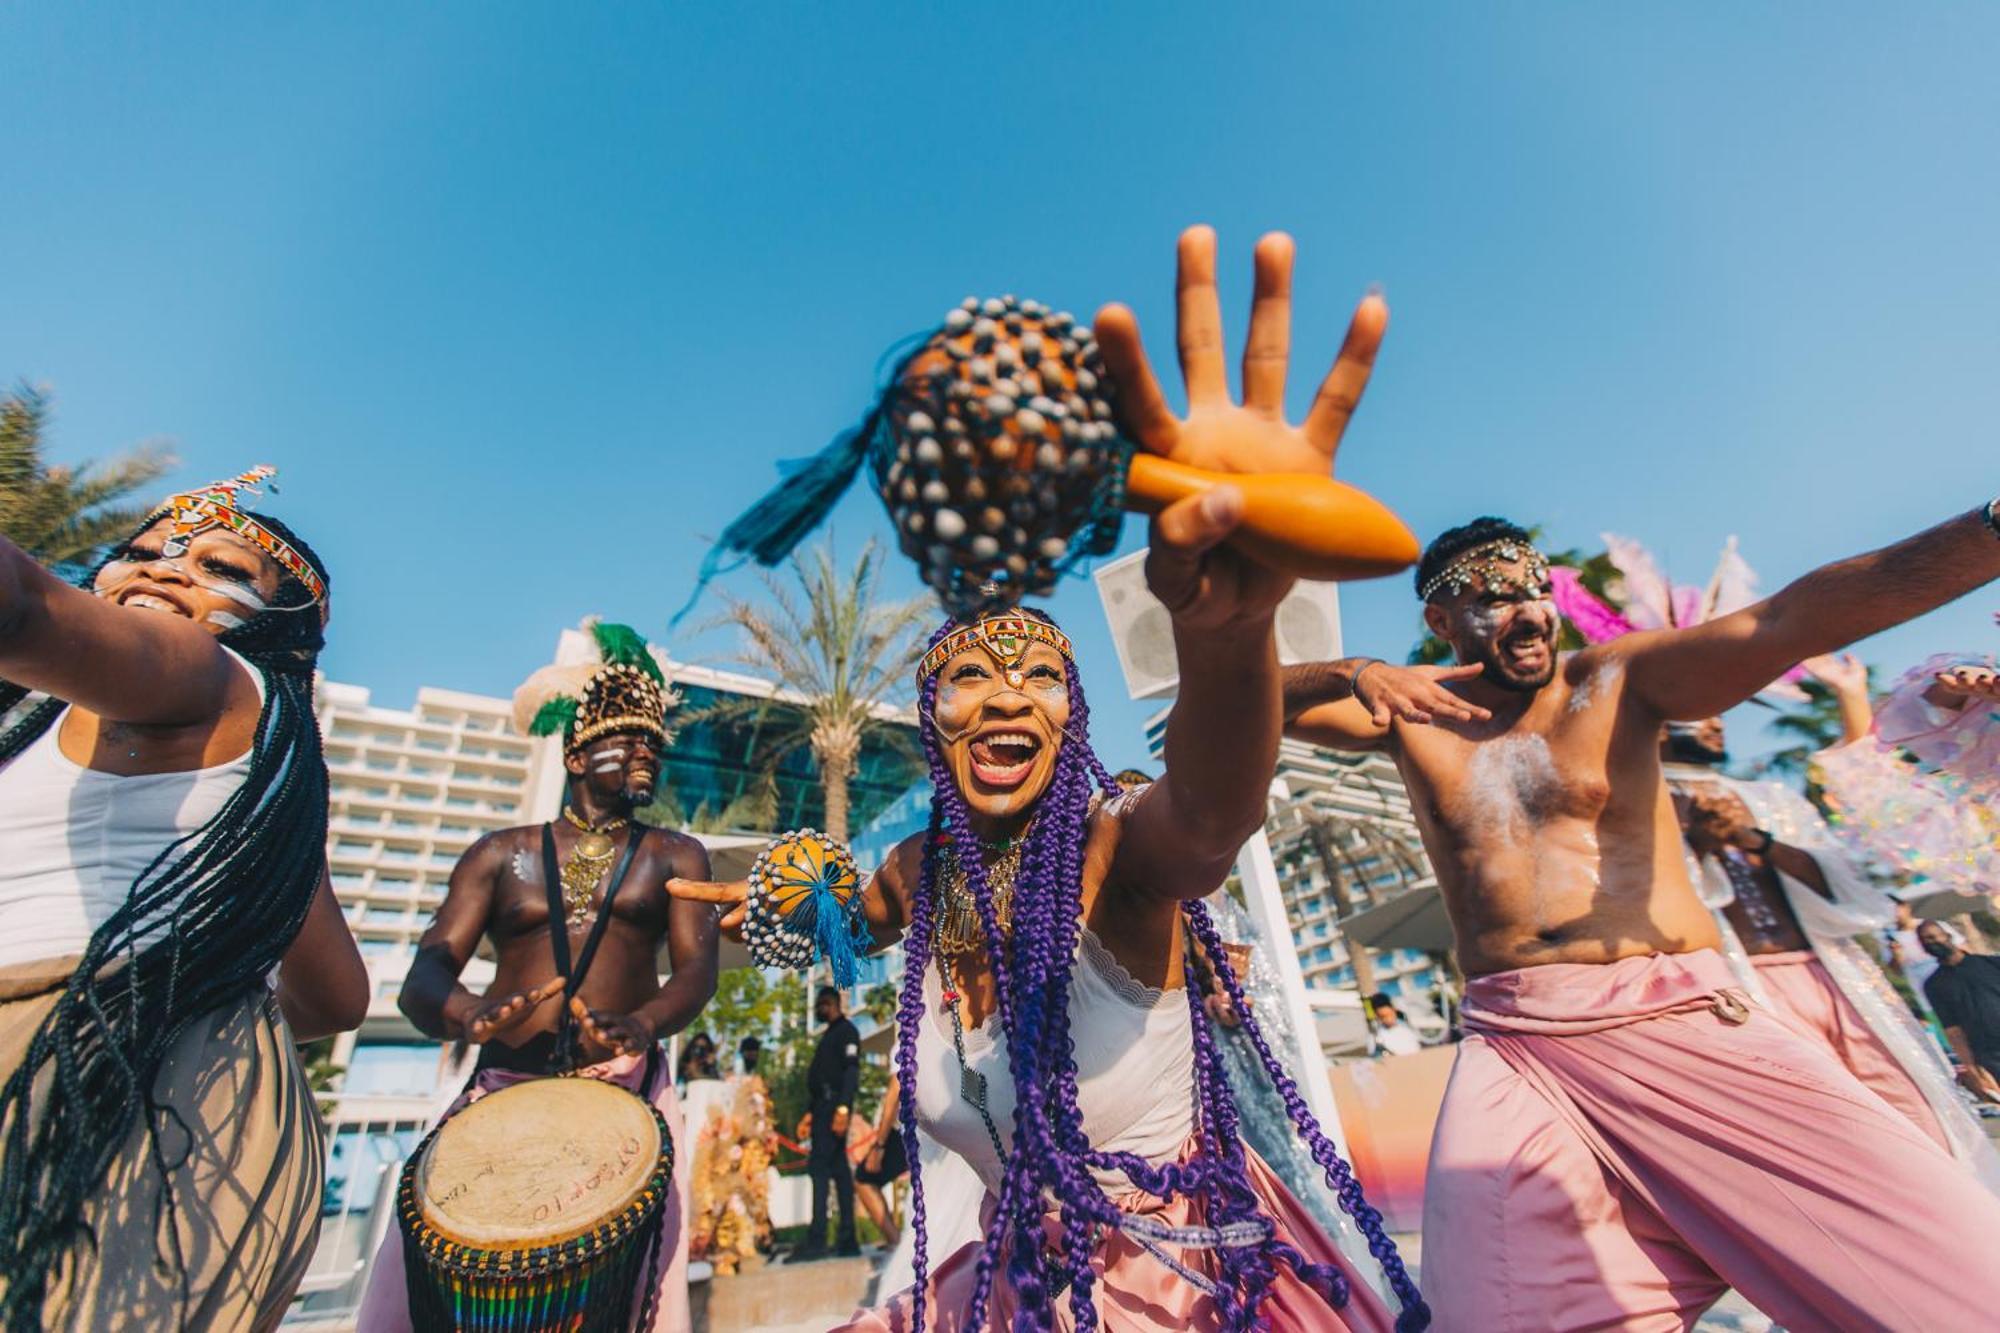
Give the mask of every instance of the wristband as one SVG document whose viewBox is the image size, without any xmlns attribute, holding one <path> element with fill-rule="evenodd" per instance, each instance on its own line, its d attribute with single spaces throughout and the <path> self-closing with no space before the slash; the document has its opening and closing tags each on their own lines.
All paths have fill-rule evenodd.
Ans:
<svg viewBox="0 0 2000 1333">
<path fill-rule="evenodd" d="M 1760 856 L 1767 855 L 1776 842 L 1775 836 L 1768 829 L 1759 829 L 1755 831 L 1760 834 L 1762 841 L 1752 850 Z"/>
<path fill-rule="evenodd" d="M 2000 540 L 2000 497 L 1996 497 L 1985 506 L 1982 511 L 1984 520 L 1990 531 L 1996 538 Z"/>
<path fill-rule="evenodd" d="M 1383 664 L 1383 659 L 1369 658 L 1356 670 L 1350 679 L 1350 695 L 1372 712 L 1372 707 L 1360 689 L 1361 678 L 1371 666 Z"/>
</svg>

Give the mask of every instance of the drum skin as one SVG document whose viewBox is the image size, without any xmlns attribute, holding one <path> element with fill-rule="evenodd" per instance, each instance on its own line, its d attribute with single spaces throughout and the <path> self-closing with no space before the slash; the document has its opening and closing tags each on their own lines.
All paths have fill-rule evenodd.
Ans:
<svg viewBox="0 0 2000 1333">
<path fill-rule="evenodd" d="M 661 1145 L 654 1109 L 624 1089 L 589 1078 L 550 1078 L 521 1083 L 486 1095 L 443 1124 L 417 1167 L 418 1204 L 425 1224 L 441 1236 L 477 1250 L 507 1250 L 549 1245 L 586 1234 L 615 1216 L 643 1192 L 659 1164 Z"/>
</svg>

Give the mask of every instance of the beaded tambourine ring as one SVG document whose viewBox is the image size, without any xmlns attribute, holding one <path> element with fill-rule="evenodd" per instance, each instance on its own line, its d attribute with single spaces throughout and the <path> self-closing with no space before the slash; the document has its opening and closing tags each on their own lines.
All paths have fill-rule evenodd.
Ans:
<svg viewBox="0 0 2000 1333">
<path fill-rule="evenodd" d="M 843 844 L 812 829 L 788 831 L 760 854 L 750 871 L 744 938 L 754 963 L 764 967 L 806 969 L 819 957 L 829 962 L 837 985 L 853 985 L 856 955 L 866 952 L 871 942 L 867 926 L 860 914 L 860 878 L 853 856 Z"/>
</svg>

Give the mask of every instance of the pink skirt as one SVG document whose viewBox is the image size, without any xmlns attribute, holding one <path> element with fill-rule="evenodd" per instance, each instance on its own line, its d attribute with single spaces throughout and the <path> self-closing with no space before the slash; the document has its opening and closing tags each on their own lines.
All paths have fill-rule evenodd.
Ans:
<svg viewBox="0 0 2000 1333">
<path fill-rule="evenodd" d="M 1346 1330 L 1386 1333 L 1394 1328 L 1394 1316 L 1305 1209 L 1261 1159 L 1245 1145 L 1248 1175 L 1265 1213 L 1276 1221 L 1278 1235 L 1312 1262 L 1335 1266 L 1347 1276 L 1350 1294 L 1346 1307 L 1337 1310 L 1282 1264 L 1261 1313 L 1262 1326 L 1283 1333 Z M 1167 1268 L 1126 1235 L 1113 1232 L 1100 1245 L 1091 1265 L 1096 1277 L 1091 1296 L 1105 1333 L 1190 1333 L 1220 1326 L 1212 1299 Z M 961 1246 L 930 1271 L 926 1296 L 927 1333 L 965 1333 L 980 1241 Z M 858 1311 L 840 1329 L 841 1333 L 913 1333 L 913 1287 L 874 1309 Z M 1148 1214 L 1170 1225 L 1198 1225 L 1204 1220 L 1199 1203 L 1184 1197 L 1167 1202 L 1135 1190 L 1116 1200 L 1125 1211 Z M 1016 1307 L 1015 1295 L 1004 1279 L 1004 1255 L 989 1304 L 986 1328 L 1008 1328 Z M 1174 1256 L 1196 1272 L 1214 1273 L 1212 1256 L 1188 1249 Z M 1068 1292 L 1055 1301 L 1055 1327 L 1073 1329 Z M 982 1219 L 990 1223 L 997 1200 L 988 1194 Z M 1052 1239 L 1060 1234 L 1053 1216 L 1048 1223 Z M 1191 1141 L 1182 1158 L 1192 1154 Z"/>
</svg>

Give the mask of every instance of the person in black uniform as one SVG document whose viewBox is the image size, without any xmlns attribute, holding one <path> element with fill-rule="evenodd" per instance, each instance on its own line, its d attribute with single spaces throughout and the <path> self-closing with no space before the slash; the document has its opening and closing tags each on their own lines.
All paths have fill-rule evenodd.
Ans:
<svg viewBox="0 0 2000 1333">
<path fill-rule="evenodd" d="M 1924 982 L 1925 995 L 1961 1065 L 1960 1082 L 1976 1095 L 1987 1101 L 2000 1101 L 2000 958 L 1969 953 L 1958 930 L 1943 921 L 1925 920 L 1917 927 L 1918 942 L 1941 965 Z"/>
<path fill-rule="evenodd" d="M 815 1014 L 826 1026 L 808 1070 L 809 1127 L 801 1126 L 800 1138 L 810 1134 L 809 1170 L 813 1194 L 812 1219 L 805 1241 L 789 1256 L 794 1261 L 825 1256 L 828 1194 L 829 1186 L 837 1193 L 838 1212 L 835 1254 L 847 1258 L 860 1254 L 855 1224 L 853 1179 L 845 1148 L 851 1110 L 859 1091 L 860 1041 L 858 1030 L 844 1015 L 840 990 L 828 984 L 817 991 Z"/>
</svg>

